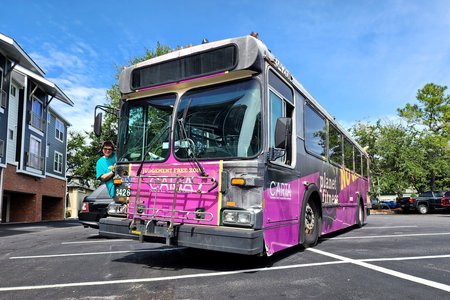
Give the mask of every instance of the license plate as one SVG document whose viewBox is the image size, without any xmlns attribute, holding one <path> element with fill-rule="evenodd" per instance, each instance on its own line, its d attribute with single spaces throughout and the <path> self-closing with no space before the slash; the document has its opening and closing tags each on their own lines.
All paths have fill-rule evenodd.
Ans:
<svg viewBox="0 0 450 300">
<path fill-rule="evenodd" d="M 129 197 L 131 193 L 130 191 L 130 187 L 126 186 L 118 186 L 120 187 L 116 187 L 116 197 Z"/>
</svg>

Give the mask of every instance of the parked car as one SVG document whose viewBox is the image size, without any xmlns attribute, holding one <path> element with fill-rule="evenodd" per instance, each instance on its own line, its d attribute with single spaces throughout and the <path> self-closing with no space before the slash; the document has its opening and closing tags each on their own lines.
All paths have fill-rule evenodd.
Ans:
<svg viewBox="0 0 450 300">
<path fill-rule="evenodd" d="M 444 195 L 441 200 L 441 206 L 444 208 L 450 209 L 450 191 L 446 191 Z"/>
<path fill-rule="evenodd" d="M 113 200 L 109 195 L 105 184 L 102 184 L 95 190 L 89 195 L 84 198 L 82 205 L 82 209 L 79 211 L 78 216 L 79 222 L 85 227 L 99 228 L 99 220 L 107 216 L 108 206 Z"/>
<path fill-rule="evenodd" d="M 379 206 L 380 208 L 384 208 L 395 209 L 397 207 L 397 203 L 395 201 L 391 200 L 380 200 Z"/>
<path fill-rule="evenodd" d="M 443 191 L 428 191 L 423 193 L 420 193 L 418 197 L 405 197 L 398 200 L 399 207 L 401 207 L 404 213 L 410 210 L 416 210 L 421 214 L 425 214 L 432 210 L 438 209 L 442 208 L 441 204 L 441 200 L 444 195 Z"/>
<path fill-rule="evenodd" d="M 372 199 L 372 209 L 393 209 L 397 207 L 397 205 L 395 201 L 391 200 L 382 200 Z"/>
</svg>

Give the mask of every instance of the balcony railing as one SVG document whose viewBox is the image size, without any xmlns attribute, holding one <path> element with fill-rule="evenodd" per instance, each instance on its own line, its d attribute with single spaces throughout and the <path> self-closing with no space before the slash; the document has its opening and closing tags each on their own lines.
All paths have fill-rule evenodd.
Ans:
<svg viewBox="0 0 450 300">
<path fill-rule="evenodd" d="M 0 99 L 1 97 L 0 101 L 0 105 L 2 108 L 6 108 L 7 104 L 7 93 L 5 91 L 1 90 L 1 94 Z"/>
<path fill-rule="evenodd" d="M 39 156 L 29 152 L 27 152 L 27 166 L 31 167 L 38 170 L 43 170 L 44 162 L 44 157 Z"/>
</svg>

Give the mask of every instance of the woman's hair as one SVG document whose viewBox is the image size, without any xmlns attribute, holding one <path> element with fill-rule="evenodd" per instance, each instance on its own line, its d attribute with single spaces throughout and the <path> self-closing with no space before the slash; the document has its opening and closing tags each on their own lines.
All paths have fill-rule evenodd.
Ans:
<svg viewBox="0 0 450 300">
<path fill-rule="evenodd" d="M 105 141 L 102 143 L 101 149 L 102 149 L 106 146 L 110 146 L 114 151 L 115 149 L 115 147 L 113 142 L 109 140 Z"/>
</svg>

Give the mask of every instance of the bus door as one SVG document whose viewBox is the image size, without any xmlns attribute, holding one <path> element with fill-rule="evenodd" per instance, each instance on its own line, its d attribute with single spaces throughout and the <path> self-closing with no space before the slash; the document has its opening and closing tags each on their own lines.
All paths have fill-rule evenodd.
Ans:
<svg viewBox="0 0 450 300">
<path fill-rule="evenodd" d="M 294 168 L 295 162 L 295 139 L 291 136 L 295 136 L 293 95 L 292 91 L 289 86 L 269 69 L 268 113 L 269 131 L 269 157 L 267 162 L 265 192 L 264 193 L 264 213 L 265 241 L 268 254 L 297 244 L 298 242 L 298 230 L 300 217 L 299 200 L 299 186 L 298 177 Z M 278 129 L 285 128 L 285 132 L 291 137 L 286 140 L 284 145 L 276 145 L 277 125 L 278 122 Z"/>
</svg>

